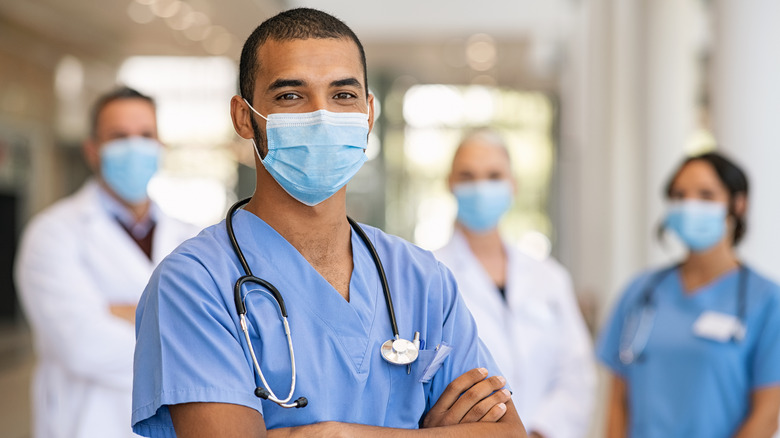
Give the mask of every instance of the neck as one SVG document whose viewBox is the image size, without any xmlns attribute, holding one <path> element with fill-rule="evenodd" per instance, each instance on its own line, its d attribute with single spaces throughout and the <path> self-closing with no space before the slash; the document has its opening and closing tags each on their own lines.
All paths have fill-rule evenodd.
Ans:
<svg viewBox="0 0 780 438">
<path fill-rule="evenodd" d="M 328 199 L 313 207 L 302 204 L 285 192 L 266 171 L 258 170 L 257 189 L 245 209 L 262 219 L 273 228 L 302 255 L 343 298 L 349 301 L 349 287 L 353 266 L 350 225 L 346 218 L 346 189 L 342 188 Z"/>
<path fill-rule="evenodd" d="M 99 182 L 106 192 L 113 198 L 131 212 L 136 223 L 137 223 L 146 218 L 149 213 L 151 203 L 148 198 L 138 203 L 130 203 L 125 200 L 114 192 L 101 178 Z"/>
<path fill-rule="evenodd" d="M 312 264 L 317 264 L 319 260 L 334 256 L 351 257 L 351 231 L 346 216 L 346 188 L 342 188 L 335 194 L 318 205 L 308 206 L 299 202 L 286 193 L 263 167 L 258 165 L 256 191 L 245 209 L 262 219 L 290 243 Z"/>
<path fill-rule="evenodd" d="M 475 254 L 479 253 L 501 251 L 503 252 L 503 244 L 497 228 L 494 228 L 485 232 L 475 232 L 470 230 L 461 224 L 456 222 L 456 227 L 464 236 L 469 246 Z"/>
<path fill-rule="evenodd" d="M 739 266 L 739 262 L 728 237 L 708 250 L 699 252 L 690 252 L 681 267 L 682 276 L 687 290 L 694 290 L 700 286 L 710 282 L 731 270 Z"/>
<path fill-rule="evenodd" d="M 350 231 L 349 224 L 346 218 L 345 194 L 341 190 L 330 198 L 315 206 L 308 206 L 297 201 L 284 192 L 284 196 L 276 196 L 272 193 L 256 190 L 245 209 L 261 218 L 300 251 L 305 246 L 304 242 L 319 241 L 342 240 L 349 241 Z"/>
<path fill-rule="evenodd" d="M 507 268 L 508 258 L 497 227 L 483 233 L 476 233 L 456 222 L 456 227 L 462 232 L 465 237 L 471 251 L 482 266 L 485 271 L 494 284 L 500 287 L 505 287 L 507 279 Z"/>
</svg>

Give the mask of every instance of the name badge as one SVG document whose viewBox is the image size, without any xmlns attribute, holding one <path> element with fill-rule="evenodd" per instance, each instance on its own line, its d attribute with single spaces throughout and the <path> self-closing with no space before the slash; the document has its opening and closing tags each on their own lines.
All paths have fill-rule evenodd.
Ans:
<svg viewBox="0 0 780 438">
<path fill-rule="evenodd" d="M 693 331 L 696 336 L 721 342 L 727 342 L 733 339 L 738 340 L 744 338 L 745 332 L 745 328 L 738 318 L 732 315 L 711 311 L 706 311 L 701 314 L 694 324 Z"/>
</svg>

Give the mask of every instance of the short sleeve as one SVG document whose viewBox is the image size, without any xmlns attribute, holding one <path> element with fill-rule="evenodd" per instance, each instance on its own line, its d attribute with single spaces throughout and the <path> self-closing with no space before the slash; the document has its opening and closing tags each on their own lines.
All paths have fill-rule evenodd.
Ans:
<svg viewBox="0 0 780 438">
<path fill-rule="evenodd" d="M 645 274 L 638 277 L 632 281 L 622 294 L 620 299 L 614 307 L 607 321 L 601 331 L 596 344 L 596 355 L 601 362 L 613 372 L 621 376 L 625 376 L 628 367 L 620 360 L 620 344 L 626 318 L 632 304 L 635 300 L 640 289 L 648 279 L 649 274 Z"/>
<path fill-rule="evenodd" d="M 145 290 L 138 307 L 136 332 L 137 340 L 135 351 L 132 424 L 135 432 L 144 436 L 175 437 L 167 406 L 191 402 L 212 402 L 244 405 L 262 413 L 261 401 L 252 394 L 255 387 L 253 370 L 243 350 L 240 338 L 241 333 L 234 318 L 233 304 L 225 302 L 227 294 L 220 292 L 217 282 L 195 257 L 177 252 L 165 259 L 155 272 Z M 216 266 L 215 273 L 222 269 L 231 272 L 227 266 Z"/>
<path fill-rule="evenodd" d="M 765 315 L 757 343 L 755 356 L 753 360 L 752 370 L 753 376 L 753 389 L 757 389 L 769 386 L 780 385 L 780 290 L 776 286 L 772 288 L 772 293 L 765 307 Z"/>
</svg>

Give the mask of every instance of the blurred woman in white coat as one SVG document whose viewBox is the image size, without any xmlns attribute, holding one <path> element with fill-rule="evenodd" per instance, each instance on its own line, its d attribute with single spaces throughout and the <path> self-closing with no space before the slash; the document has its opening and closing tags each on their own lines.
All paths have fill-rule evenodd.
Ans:
<svg viewBox="0 0 780 438">
<path fill-rule="evenodd" d="M 77 193 L 54 204 L 33 219 L 24 232 L 15 267 L 16 282 L 24 311 L 32 329 L 37 361 L 32 387 L 34 434 L 36 438 L 130 437 L 132 374 L 135 339 L 134 327 L 135 307 L 155 265 L 182 241 L 196 234 L 197 229 L 167 216 L 146 196 L 147 183 L 155 172 L 162 147 L 158 141 L 155 108 L 151 99 L 131 89 L 121 88 L 101 98 L 94 109 L 92 133 L 84 148 L 86 159 L 95 174 Z"/>
<path fill-rule="evenodd" d="M 515 190 L 508 152 L 502 140 L 495 132 L 483 129 L 467 134 L 455 152 L 448 183 L 458 202 L 458 213 L 453 236 L 448 244 L 436 252 L 437 257 L 453 271 L 461 293 L 477 323 L 480 337 L 488 347 L 513 391 L 513 401 L 531 437 L 558 438 L 585 437 L 589 430 L 595 387 L 595 370 L 591 340 L 575 300 L 570 277 L 564 268 L 551 258 L 540 261 L 504 241 L 498 231 L 498 221 L 511 205 Z"/>
</svg>

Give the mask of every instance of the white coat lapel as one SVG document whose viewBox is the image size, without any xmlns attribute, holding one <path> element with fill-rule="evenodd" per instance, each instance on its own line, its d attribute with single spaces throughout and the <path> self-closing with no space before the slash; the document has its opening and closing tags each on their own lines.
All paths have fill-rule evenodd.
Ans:
<svg viewBox="0 0 780 438">
<path fill-rule="evenodd" d="M 514 321 L 510 309 L 485 270 L 471 251 L 463 234 L 456 231 L 448 245 L 437 252 L 443 262 L 449 266 L 457 279 L 460 292 L 467 306 L 477 322 L 479 335 L 511 384 L 520 385 L 521 383 L 516 376 L 515 370 L 522 369 L 523 364 L 518 363 L 526 356 L 522 345 L 514 339 Z M 517 287 L 518 282 L 509 277 L 516 274 L 508 272 L 506 291 L 508 297 L 511 293 L 510 287 Z M 510 264 L 509 271 L 513 270 Z"/>
<path fill-rule="evenodd" d="M 84 187 L 78 195 L 78 201 L 84 212 L 84 219 L 81 232 L 92 237 L 84 240 L 85 247 L 82 254 L 100 285 L 105 291 L 110 302 L 137 301 L 153 269 L 154 265 L 116 220 L 101 207 L 100 203 L 97 183 L 93 181 Z M 144 279 L 142 285 L 138 279 Z"/>
<path fill-rule="evenodd" d="M 492 280 L 479 261 L 471 251 L 465 238 L 458 230 L 453 235 L 448 250 L 456 257 L 452 257 L 453 262 L 453 270 L 457 272 L 456 277 L 462 294 L 467 300 L 467 305 L 471 305 L 474 301 L 487 302 L 487 307 L 494 309 L 498 309 L 503 307 L 503 299 Z"/>
</svg>

